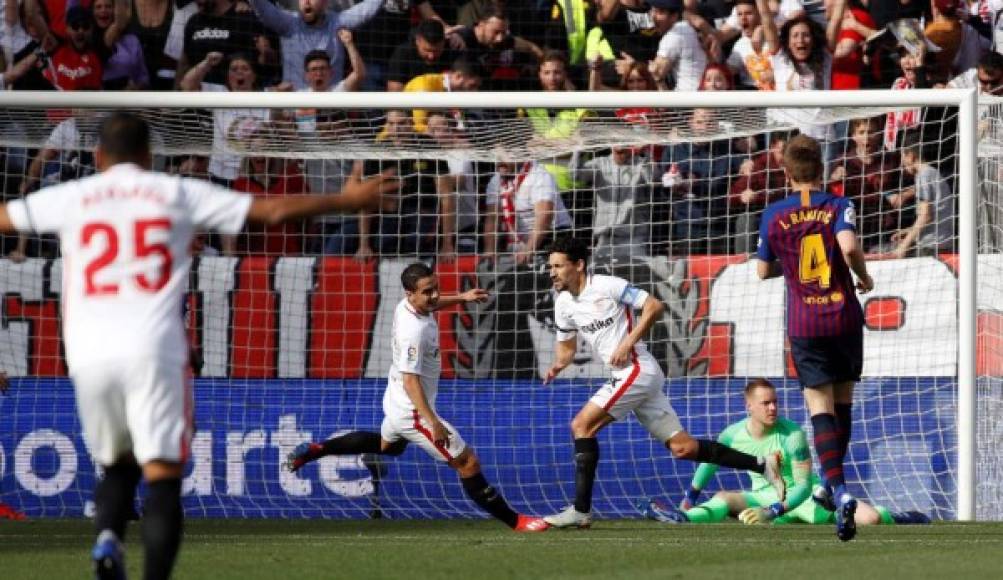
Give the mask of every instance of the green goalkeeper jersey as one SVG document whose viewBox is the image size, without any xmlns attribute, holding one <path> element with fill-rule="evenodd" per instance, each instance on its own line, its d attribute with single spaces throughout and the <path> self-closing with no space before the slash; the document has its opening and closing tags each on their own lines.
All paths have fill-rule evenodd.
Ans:
<svg viewBox="0 0 1003 580">
<path fill-rule="evenodd" d="M 785 418 L 779 418 L 772 430 L 761 439 L 753 438 L 746 426 L 749 419 L 744 419 L 728 426 L 718 437 L 718 441 L 737 450 L 754 456 L 763 457 L 779 450 L 782 454 L 782 474 L 789 490 L 797 486 L 792 470 L 792 461 L 809 461 L 811 457 L 806 435 L 798 424 Z M 752 492 L 771 487 L 763 475 L 754 472 L 748 472 L 751 479 Z M 812 469 L 810 475 L 810 488 L 820 483 L 820 479 Z"/>
</svg>

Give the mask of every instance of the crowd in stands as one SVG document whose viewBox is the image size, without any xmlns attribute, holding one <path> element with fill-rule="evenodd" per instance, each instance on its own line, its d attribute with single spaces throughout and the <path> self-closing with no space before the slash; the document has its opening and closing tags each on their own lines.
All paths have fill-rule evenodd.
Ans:
<svg viewBox="0 0 1003 580">
<path fill-rule="evenodd" d="M 1003 92 L 1003 0 L 0 0 L 3 6 L 1 87 L 9 90 L 341 91 L 779 91 L 974 87 L 991 96 Z M 203 240 L 202 252 L 227 254 L 344 255 L 366 260 L 382 255 L 417 254 L 449 261 L 459 255 L 508 256 L 517 264 L 528 264 L 560 230 L 590 231 L 598 254 L 626 260 L 643 254 L 744 253 L 754 251 L 761 209 L 786 191 L 780 156 L 793 128 L 825 142 L 827 188 L 854 199 L 866 250 L 893 257 L 953 250 L 956 182 L 951 110 L 926 108 L 825 123 L 810 109 L 773 109 L 767 115 L 780 129 L 751 136 L 728 136 L 715 109 L 692 109 L 676 138 L 656 146 L 618 146 L 535 160 L 500 157 L 492 164 L 463 157 L 484 121 L 508 114 L 522 118 L 538 141 L 571 138 L 588 119 L 608 115 L 610 121 L 645 126 L 660 110 L 526 109 L 507 113 L 406 110 L 379 111 L 377 146 L 452 152 L 446 156 L 284 159 L 254 152 L 282 139 L 310 139 L 356 121 L 343 111 L 226 109 L 212 111 L 213 154 L 174 156 L 162 161 L 168 171 L 207 179 L 257 195 L 336 191 L 350 174 L 370 175 L 391 169 L 402 178 L 398 207 L 375 215 L 327 218 L 308 225 L 250 232 L 231 238 Z M 40 149 L 4 149 L 4 187 L 9 197 L 91 172 L 92 113 L 49 114 L 51 135 Z M 46 239 L 7 239 L 4 253 L 16 260 L 57 251 Z"/>
</svg>

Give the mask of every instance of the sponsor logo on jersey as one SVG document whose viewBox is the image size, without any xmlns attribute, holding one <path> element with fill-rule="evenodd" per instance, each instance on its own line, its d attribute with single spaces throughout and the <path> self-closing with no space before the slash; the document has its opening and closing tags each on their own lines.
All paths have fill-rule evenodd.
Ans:
<svg viewBox="0 0 1003 580">
<path fill-rule="evenodd" d="M 856 216 L 855 209 L 852 203 L 845 209 L 844 213 L 843 220 L 848 224 L 852 226 L 856 226 Z"/>
<path fill-rule="evenodd" d="M 226 29 L 206 28 L 194 32 L 192 38 L 193 41 L 208 40 L 228 40 L 230 37 L 230 31 Z"/>
<path fill-rule="evenodd" d="M 92 74 L 93 70 L 90 66 L 69 67 L 62 63 L 57 65 L 57 74 L 64 77 L 76 80 L 79 79 L 84 78 Z"/>
<path fill-rule="evenodd" d="M 614 317 L 612 316 L 602 320 L 596 320 L 591 323 L 581 327 L 581 331 L 588 333 L 593 333 L 606 328 L 613 326 L 614 322 Z"/>
<path fill-rule="evenodd" d="M 417 359 L 417 347 L 412 346 L 407 349 L 407 360 L 410 362 L 415 362 Z"/>
</svg>

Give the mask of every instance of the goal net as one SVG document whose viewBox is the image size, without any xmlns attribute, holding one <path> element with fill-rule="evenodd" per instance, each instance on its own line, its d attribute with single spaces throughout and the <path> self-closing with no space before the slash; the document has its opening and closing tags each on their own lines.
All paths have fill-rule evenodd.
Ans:
<svg viewBox="0 0 1003 580">
<path fill-rule="evenodd" d="M 544 388 L 540 380 L 554 357 L 553 296 L 542 250 L 556 234 L 590 239 L 593 271 L 625 277 L 664 302 L 667 308 L 647 342 L 667 374 L 666 390 L 689 433 L 709 438 L 746 415 L 742 390 L 749 377 L 767 377 L 779 387 L 781 414 L 810 429 L 786 343 L 783 281 L 758 281 L 752 261 L 763 205 L 787 195 L 778 153 L 795 130 L 824 140 L 828 189 L 853 199 L 876 290 L 861 298 L 866 315 L 864 378 L 857 389 L 847 473 L 852 492 L 891 511 L 920 510 L 940 519 L 966 518 L 966 470 L 977 455 L 964 436 L 977 431 L 979 519 L 1001 518 L 999 438 L 1002 412 L 1003 213 L 997 103 L 983 105 L 975 191 L 964 144 L 976 141 L 959 107 L 961 92 L 940 92 L 940 106 L 921 105 L 916 97 L 830 108 L 819 98 L 739 93 L 661 96 L 582 94 L 547 101 L 547 95 L 477 95 L 470 104 L 454 95 L 375 96 L 323 95 L 176 95 L 152 108 L 133 108 L 153 126 L 156 168 L 214 181 L 260 196 L 338 190 L 352 172 L 370 175 L 391 169 L 402 178 L 397 206 L 367 216 L 330 216 L 304 224 L 246 231 L 236 236 L 199 235 L 184 312 L 191 342 L 198 428 L 184 485 L 186 514 L 206 517 L 444 518 L 480 516 L 452 472 L 413 446 L 400 457 L 330 456 L 291 475 L 280 464 L 295 444 L 355 429 L 378 431 L 390 354 L 392 309 L 404 297 L 399 273 L 417 259 L 435 266 L 444 294 L 481 286 L 492 293 L 488 302 L 438 312 L 443 371 L 436 408 L 477 452 L 487 476 L 519 512 L 551 513 L 573 501 L 573 447 L 568 423 L 608 373 L 583 343 L 558 384 Z M 0 406 L 0 500 L 37 517 L 86 515 L 98 472 L 83 443 L 59 339 L 61 260 L 54 239 L 6 236 L 0 270 L 3 295 L 0 365 L 14 384 Z M 26 102 L 0 110 L 2 181 L 7 198 L 93 172 L 94 131 L 101 117 L 130 103 L 102 103 L 98 94 L 84 108 Z M 696 466 L 676 460 L 631 417 L 603 431 L 594 507 L 599 517 L 637 517 L 637 502 L 653 496 L 679 502 Z M 978 331 L 965 350 L 962 199 L 974 193 L 978 204 Z M 966 362 L 974 359 L 978 376 L 978 429 L 965 420 Z M 745 487 L 746 476 L 722 468 L 706 492 Z M 930 222 L 907 240 L 915 223 Z"/>
</svg>

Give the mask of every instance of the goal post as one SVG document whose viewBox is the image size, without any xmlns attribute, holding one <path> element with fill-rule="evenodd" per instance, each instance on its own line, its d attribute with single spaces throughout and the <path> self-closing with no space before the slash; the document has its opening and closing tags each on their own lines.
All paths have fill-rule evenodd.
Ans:
<svg viewBox="0 0 1003 580">
<path fill-rule="evenodd" d="M 997 270 L 1001 265 L 980 255 L 980 102 L 974 90 L 937 89 L 908 91 L 451 93 L 194 93 L 0 92 L 0 135 L 8 146 L 34 151 L 57 124 L 50 112 L 141 110 L 157 130 L 155 149 L 166 156 L 214 152 L 212 117 L 192 111 L 380 111 L 341 123 L 316 140 L 286 137 L 281 127 L 248 145 L 261 123 L 231 124 L 224 135 L 238 176 L 253 155 L 301 162 L 342 161 L 346 173 L 354 160 L 464 157 L 474 163 L 478 191 L 493 177 L 495 161 L 566 166 L 610 148 L 663 149 L 690 142 L 752 137 L 766 151 L 772 134 L 796 129 L 798 122 L 777 122 L 770 110 L 802 110 L 820 126 L 908 110 L 948 109 L 953 130 L 938 153 L 950 160 L 957 221 L 955 248 L 948 259 L 918 257 L 906 265 L 881 261 L 889 278 L 945 271 L 956 279 L 939 287 L 950 300 L 928 306 L 953 310 L 954 356 L 944 358 L 952 376 L 944 381 L 909 375 L 908 366 L 925 353 L 908 356 L 894 365 L 899 392 L 884 400 L 879 376 L 868 389 L 863 443 L 870 427 L 885 434 L 881 453 L 919 453 L 894 435 L 897 424 L 929 430 L 919 436 L 933 442 L 930 453 L 952 453 L 935 472 L 931 506 L 957 520 L 1003 516 L 999 509 L 983 511 L 979 497 L 1003 497 L 1003 491 L 978 489 L 979 451 L 995 431 L 979 431 L 986 408 L 976 397 L 983 392 L 1003 399 L 992 381 L 981 381 L 980 331 L 980 266 Z M 406 260 L 436 257 L 392 239 L 395 248 L 369 267 L 347 259 L 329 263 L 322 249 L 291 254 L 271 248 L 254 255 L 196 260 L 187 316 L 204 363 L 199 384 L 212 396 L 213 417 L 223 428 L 196 442 L 208 449 L 186 479 L 187 509 L 209 516 L 356 517 L 364 511 L 382 509 L 402 517 L 454 517 L 471 515 L 450 475 L 413 451 L 396 461 L 362 457 L 324 463 L 312 480 L 275 471 L 274 460 L 310 432 L 315 437 L 356 428 L 378 429 L 380 378 L 388 367 L 388 304 L 402 296 L 392 285 Z M 461 413 L 464 438 L 484 454 L 486 472 L 520 509 L 542 511 L 568 495 L 571 447 L 566 425 L 588 394 L 571 383 L 598 384 L 603 371 L 586 357 L 554 395 L 528 394 L 552 350 L 540 278 L 508 278 L 480 262 L 475 252 L 436 264 L 445 291 L 461 290 L 473 283 L 490 286 L 507 298 L 490 316 L 478 309 L 456 309 L 440 315 L 440 325 L 450 324 L 442 358 L 459 387 L 441 394 L 444 414 Z M 785 411 L 799 418 L 803 412 L 787 366 L 781 329 L 784 316 L 780 287 L 755 286 L 741 265 L 751 250 L 738 244 L 730 228 L 680 237 L 673 228 L 685 220 L 662 212 L 654 199 L 646 204 L 652 255 L 644 257 L 644 280 L 674 300 L 658 347 L 667 352 L 668 390 L 685 426 L 701 436 L 743 415 L 734 400 L 744 378 L 762 370 L 785 382 Z M 29 388 L 0 405 L 0 418 L 25 410 L 8 439 L 0 438 L 0 501 L 12 494 L 37 515 L 75 515 L 76 505 L 61 512 L 41 496 L 62 472 L 58 460 L 47 477 L 30 479 L 25 439 L 60 451 L 80 438 L 59 437 L 40 404 L 66 405 L 39 395 L 50 376 L 61 376 L 59 344 L 39 350 L 39 332 L 58 330 L 56 311 L 30 305 L 53 293 L 58 258 L 47 262 L 0 263 L 0 281 L 10 293 L 26 296 L 14 315 L 5 305 L 0 366 Z M 600 512 L 630 517 L 630 499 L 657 492 L 676 494 L 685 488 L 690 471 L 674 467 L 664 473 L 664 449 L 638 444 L 647 436 L 634 424 L 606 437 L 628 437 L 632 442 L 623 456 L 605 453 L 597 487 Z M 566 131 L 536 135 L 530 116 L 510 114 L 460 120 L 478 132 L 450 146 L 417 139 L 390 146 L 383 139 L 385 111 L 449 111 L 452 122 L 465 116 L 454 111 L 510 111 L 518 109 L 600 111 Z M 573 232 L 595 236 L 591 222 L 601 211 L 588 186 L 563 189 Z M 882 475 L 866 445 L 853 449 L 855 483 Z M 874 328 L 881 354 L 929 347 L 910 334 L 899 343 L 882 328 Z M 953 420 L 927 425 L 926 406 L 952 389 Z M 719 111 L 709 136 L 695 135 L 689 123 L 693 108 Z M 887 497 L 927 472 L 902 472 L 897 465 L 891 473 L 902 480 L 883 489 Z M 653 187 L 662 187 L 675 164 L 661 151 Z M 264 390 L 276 391 L 269 403 L 288 406 L 276 415 L 252 403 Z M 368 499 L 364 507 L 325 507 L 332 495 Z M 643 124 L 624 121 L 614 111 L 656 110 Z M 94 478 L 81 476 L 58 492 L 84 495 Z M 520 412 L 521 396 L 532 401 L 526 417 L 544 424 L 526 426 Z M 744 309 L 740 323 L 715 304 Z M 508 315 L 525 318 L 517 329 L 504 327 Z M 491 410 L 468 400 L 487 394 Z M 728 404 L 714 401 L 718 389 L 727 389 Z M 442 215 L 431 236 L 441 244 Z M 229 419 L 240 425 L 240 434 L 224 429 Z M 997 469 L 1003 461 L 996 456 L 985 469 Z M 537 296 L 528 304 L 517 299 L 522 293 Z M 353 480 L 343 473 L 370 474 Z"/>
</svg>

